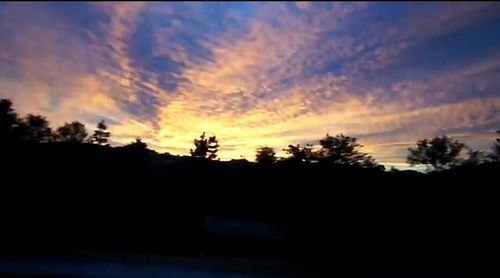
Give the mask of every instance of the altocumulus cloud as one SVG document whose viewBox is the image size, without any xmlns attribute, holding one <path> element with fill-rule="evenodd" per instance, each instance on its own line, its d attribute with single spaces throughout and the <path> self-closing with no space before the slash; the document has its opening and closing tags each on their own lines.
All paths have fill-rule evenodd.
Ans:
<svg viewBox="0 0 500 278">
<path fill-rule="evenodd" d="M 194 138 L 204 131 L 218 135 L 222 145 L 221 159 L 245 157 L 253 160 L 255 149 L 261 145 L 269 145 L 279 150 L 289 144 L 312 142 L 327 133 L 345 133 L 360 138 L 367 151 L 384 164 L 403 166 L 406 148 L 419 138 L 441 134 L 450 134 L 478 149 L 487 149 L 494 136 L 490 131 L 500 126 L 500 3 L 246 3 L 137 3 L 0 3 L 0 97 L 12 99 L 20 113 L 46 114 L 54 126 L 70 120 L 79 120 L 92 127 L 101 117 L 110 123 L 114 145 L 125 144 L 140 135 L 155 150 L 187 155 Z"/>
</svg>

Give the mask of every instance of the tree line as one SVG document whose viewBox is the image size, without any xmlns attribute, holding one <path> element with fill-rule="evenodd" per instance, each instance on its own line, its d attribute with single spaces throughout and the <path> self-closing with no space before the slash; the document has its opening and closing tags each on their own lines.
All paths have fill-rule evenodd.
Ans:
<svg viewBox="0 0 500 278">
<path fill-rule="evenodd" d="M 53 130 L 45 116 L 29 114 L 20 118 L 13 108 L 13 103 L 7 99 L 0 99 L 0 145 L 4 145 L 24 143 L 47 143 L 51 142 L 72 143 L 88 143 L 109 146 L 109 139 L 111 135 L 104 120 L 100 121 L 93 133 L 89 134 L 84 124 L 77 121 L 68 122 Z M 338 134 L 334 136 L 327 135 L 318 141 L 320 147 L 315 149 L 310 143 L 304 146 L 298 145 L 290 145 L 282 150 L 289 156 L 277 158 L 274 147 L 262 146 L 257 148 L 255 158 L 256 162 L 262 165 L 269 165 L 279 162 L 310 163 L 326 163 L 364 168 L 370 168 L 384 170 L 384 166 L 379 164 L 374 158 L 361 150 L 362 146 L 356 138 Z M 443 135 L 429 139 L 421 139 L 416 142 L 416 146 L 408 148 L 406 160 L 412 166 L 421 164 L 426 166 L 428 171 L 439 171 L 462 165 L 476 165 L 487 162 L 500 162 L 500 138 L 496 139 L 493 143 L 491 152 L 487 153 L 472 149 L 463 143 Z M 216 136 L 206 136 L 204 131 L 199 138 L 195 138 L 193 142 L 195 148 L 190 150 L 191 157 L 202 159 L 215 160 L 220 146 Z M 147 145 L 137 138 L 135 142 L 127 146 L 146 149 Z"/>
<path fill-rule="evenodd" d="M 14 109 L 11 101 L 7 99 L 0 99 L 0 144 L 31 143 L 66 142 L 71 143 L 91 143 L 108 146 L 108 140 L 111 134 L 107 131 L 107 127 L 104 120 L 100 121 L 93 133 L 89 136 L 88 132 L 84 124 L 77 121 L 68 122 L 56 129 L 52 129 L 48 121 L 44 116 L 29 114 L 20 118 Z"/>
</svg>

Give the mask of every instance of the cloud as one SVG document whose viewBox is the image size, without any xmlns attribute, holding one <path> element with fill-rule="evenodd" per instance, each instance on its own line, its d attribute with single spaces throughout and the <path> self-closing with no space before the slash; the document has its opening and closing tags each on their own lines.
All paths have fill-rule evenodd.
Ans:
<svg viewBox="0 0 500 278">
<path fill-rule="evenodd" d="M 359 137 L 366 150 L 383 163 L 403 166 L 406 148 L 419 138 L 450 133 L 479 148 L 489 149 L 487 130 L 499 125 L 500 96 L 497 90 L 500 82 L 500 31 L 500 6 L 496 3 L 428 3 L 421 5 L 410 3 L 142 3 L 119 3 L 63 4 L 9 3 L 0 5 L 0 97 L 12 98 L 20 113 L 46 114 L 54 125 L 77 118 L 91 127 L 102 118 L 109 122 L 114 145 L 125 144 L 140 135 L 153 149 L 187 155 L 194 139 L 203 132 L 217 135 L 222 146 L 219 154 L 222 159 L 245 157 L 253 160 L 256 147 L 268 145 L 280 151 L 285 145 L 316 141 L 327 133 L 342 133 Z"/>
</svg>

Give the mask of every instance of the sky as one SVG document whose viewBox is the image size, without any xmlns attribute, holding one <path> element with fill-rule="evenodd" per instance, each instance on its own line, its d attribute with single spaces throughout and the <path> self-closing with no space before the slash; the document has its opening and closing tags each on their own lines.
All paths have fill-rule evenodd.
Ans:
<svg viewBox="0 0 500 278">
<path fill-rule="evenodd" d="M 290 144 L 315 144 L 328 133 L 332 135 L 340 133 L 358 138 L 365 151 L 387 166 L 405 167 L 406 150 L 418 139 L 446 134 L 476 149 L 488 150 L 495 138 L 495 130 L 500 128 L 500 2 L 427 3 L 323 2 L 257 2 L 93 3 L 2 3 L 0 7 L 0 98 L 10 98 L 19 114 L 42 114 L 56 127 L 73 120 L 82 121 L 91 131 L 102 118 L 106 121 L 112 134 L 111 143 L 116 146 L 128 143 L 139 137 L 156 151 L 188 156 L 194 138 L 205 132 L 218 137 L 220 145 L 219 156 L 222 160 L 245 158 L 253 161 L 258 146 L 273 146 L 279 155 L 285 155 L 281 150 Z"/>
</svg>

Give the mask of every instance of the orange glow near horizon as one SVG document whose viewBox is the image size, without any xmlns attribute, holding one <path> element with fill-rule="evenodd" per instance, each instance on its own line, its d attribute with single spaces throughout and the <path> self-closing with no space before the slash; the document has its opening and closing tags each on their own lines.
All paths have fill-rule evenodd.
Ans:
<svg viewBox="0 0 500 278">
<path fill-rule="evenodd" d="M 282 157 L 282 149 L 291 144 L 317 143 L 326 134 L 344 134 L 358 138 L 365 151 L 384 164 L 404 168 L 406 149 L 420 138 L 444 134 L 449 134 L 475 148 L 487 150 L 495 137 L 493 130 L 500 128 L 500 75 L 500 31 L 500 16 L 497 3 L 426 4 L 414 10 L 411 3 L 388 4 L 376 3 L 240 3 L 82 3 L 77 7 L 56 4 L 16 3 L 0 3 L 0 98 L 11 98 L 19 114 L 45 114 L 54 128 L 68 121 L 79 120 L 92 130 L 100 119 L 105 119 L 112 133 L 112 145 L 126 144 L 139 137 L 156 151 L 188 156 L 194 139 L 204 132 L 218 137 L 221 146 L 219 157 L 223 160 L 244 158 L 254 161 L 256 148 L 269 145 Z M 490 36 L 477 37 L 478 31 L 489 32 Z"/>
</svg>

